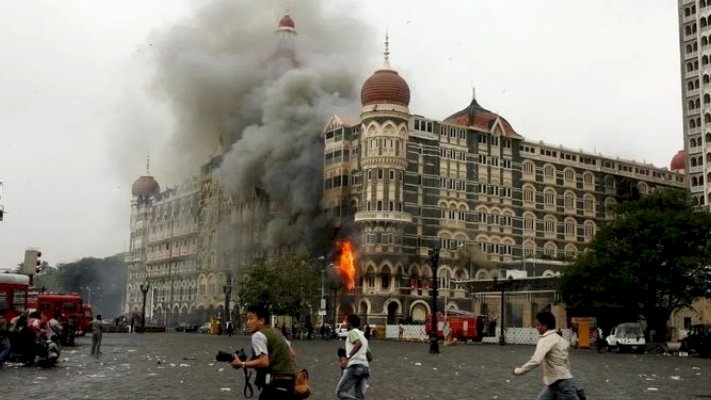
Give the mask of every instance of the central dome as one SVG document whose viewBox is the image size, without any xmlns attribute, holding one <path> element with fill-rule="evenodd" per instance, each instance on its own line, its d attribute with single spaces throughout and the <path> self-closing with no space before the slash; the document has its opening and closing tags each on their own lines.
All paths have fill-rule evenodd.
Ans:
<svg viewBox="0 0 711 400">
<path fill-rule="evenodd" d="M 160 192 L 160 186 L 158 182 L 151 176 L 141 176 L 133 183 L 132 188 L 132 193 L 134 196 L 156 194 Z"/>
<path fill-rule="evenodd" d="M 391 69 L 380 69 L 367 79 L 364 83 L 361 90 L 361 100 L 362 106 L 377 104 L 395 104 L 407 107 L 410 101 L 410 90 L 406 81 L 395 71 Z"/>
<path fill-rule="evenodd" d="M 285 14 L 280 20 L 278 26 L 280 28 L 286 28 L 295 29 L 295 25 L 293 20 L 290 16 L 289 14 Z"/>
</svg>

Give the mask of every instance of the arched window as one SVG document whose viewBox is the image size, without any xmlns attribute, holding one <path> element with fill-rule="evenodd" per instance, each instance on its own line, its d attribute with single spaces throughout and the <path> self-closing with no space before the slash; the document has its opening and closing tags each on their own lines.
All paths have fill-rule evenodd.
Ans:
<svg viewBox="0 0 711 400">
<path fill-rule="evenodd" d="M 593 196 L 588 194 L 586 194 L 583 199 L 584 205 L 584 212 L 586 213 L 590 213 L 594 214 L 595 212 L 595 200 Z"/>
<path fill-rule="evenodd" d="M 548 234 L 554 234 L 557 232 L 556 225 L 557 225 L 557 221 L 555 217 L 551 215 L 546 215 L 544 218 L 544 232 Z"/>
<path fill-rule="evenodd" d="M 523 192 L 522 190 L 523 196 L 523 201 L 526 202 L 534 202 L 535 200 L 535 188 L 531 186 L 528 185 L 523 187 Z"/>
<path fill-rule="evenodd" d="M 687 85 L 687 90 L 689 90 L 689 91 L 694 89 L 694 85 L 692 81 L 689 81 Z"/>
<path fill-rule="evenodd" d="M 690 165 L 691 167 L 695 167 L 697 166 L 696 159 L 695 157 L 691 157 L 690 160 Z"/>
<path fill-rule="evenodd" d="M 593 186 L 594 186 L 594 175 L 591 171 L 587 171 L 583 173 L 583 180 L 584 186 L 585 186 L 589 188 Z"/>
<path fill-rule="evenodd" d="M 387 290 L 390 288 L 391 274 L 390 266 L 386 265 L 382 268 L 381 275 L 381 287 L 383 290 Z"/>
<path fill-rule="evenodd" d="M 711 95 L 707 94 L 705 94 L 703 98 L 704 104 L 708 104 L 711 103 Z"/>
<path fill-rule="evenodd" d="M 690 147 L 695 147 L 696 145 L 696 140 L 693 138 L 691 138 L 690 141 Z"/>
<path fill-rule="evenodd" d="M 570 191 L 566 191 L 564 195 L 564 208 L 568 211 L 572 211 L 574 212 L 576 208 L 576 194 Z"/>
<path fill-rule="evenodd" d="M 544 178 L 549 180 L 551 179 L 555 179 L 555 168 L 551 165 L 545 165 L 543 170 L 544 174 Z"/>
<path fill-rule="evenodd" d="M 551 257 L 555 257 L 558 249 L 556 244 L 552 242 L 547 242 L 544 246 L 544 254 Z"/>
<path fill-rule="evenodd" d="M 535 222 L 536 218 L 534 214 L 533 214 L 529 212 L 523 214 L 523 229 L 525 234 L 535 234 L 536 223 Z"/>
<path fill-rule="evenodd" d="M 556 204 L 556 193 L 554 189 L 550 188 L 546 188 L 544 191 L 544 204 L 547 206 L 555 206 Z"/>
<path fill-rule="evenodd" d="M 694 101 L 692 100 L 691 99 L 688 103 L 688 108 L 689 110 L 693 110 L 694 108 Z"/>
<path fill-rule="evenodd" d="M 693 186 L 697 186 L 698 184 L 697 178 L 696 177 L 692 177 L 691 180 L 691 185 Z"/>
<path fill-rule="evenodd" d="M 711 163 L 711 152 L 709 153 L 707 153 L 706 158 L 707 163 Z"/>
<path fill-rule="evenodd" d="M 711 142 L 711 133 L 707 133 L 705 136 L 705 141 L 707 142 Z"/>
<path fill-rule="evenodd" d="M 707 74 L 704 74 L 702 79 L 704 84 L 707 84 L 711 82 L 711 76 Z"/>
<path fill-rule="evenodd" d="M 638 190 L 641 195 L 647 194 L 648 190 L 648 186 L 647 185 L 645 182 L 638 182 Z"/>
<path fill-rule="evenodd" d="M 575 171 L 571 168 L 566 168 L 564 172 L 564 180 L 567 185 L 575 185 L 576 179 L 576 175 Z"/>
<path fill-rule="evenodd" d="M 531 161 L 527 161 L 529 160 L 522 162 L 522 168 L 524 173 L 530 174 L 534 173 L 534 163 Z"/>
<path fill-rule="evenodd" d="M 577 226 L 575 219 L 571 218 L 566 218 L 564 225 L 565 236 L 570 237 L 575 237 L 577 232 L 576 231 L 577 229 L 576 224 Z"/>
<path fill-rule="evenodd" d="M 592 221 L 585 221 L 584 226 L 584 238 L 585 242 L 589 242 L 593 239 L 596 232 L 596 226 L 594 222 Z"/>
<path fill-rule="evenodd" d="M 526 257 L 533 257 L 536 251 L 536 246 L 535 242 L 531 240 L 528 240 L 523 242 L 523 256 Z"/>
</svg>

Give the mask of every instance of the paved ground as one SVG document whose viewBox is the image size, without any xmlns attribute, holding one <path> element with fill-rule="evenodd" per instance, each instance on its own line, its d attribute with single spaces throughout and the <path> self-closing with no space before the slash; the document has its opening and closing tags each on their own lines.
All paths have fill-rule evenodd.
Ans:
<svg viewBox="0 0 711 400">
<path fill-rule="evenodd" d="M 81 338 L 77 347 L 65 349 L 60 369 L 48 370 L 20 367 L 6 367 L 0 371 L 0 399 L 229 399 L 242 398 L 243 373 L 213 360 L 218 349 L 233 350 L 248 346 L 248 336 L 232 337 L 177 333 L 155 334 L 104 334 L 103 355 L 97 360 L 89 355 L 89 338 Z M 368 393 L 369 399 L 533 399 L 542 386 L 540 369 L 526 376 L 517 378 L 511 375 L 512 366 L 524 363 L 534 350 L 531 346 L 464 345 L 442 347 L 440 356 L 427 355 L 428 344 L 386 342 L 372 342 L 375 359 L 373 364 L 371 386 Z M 572 354 L 573 373 L 584 385 L 590 399 L 692 399 L 711 397 L 711 359 L 679 358 L 661 355 L 601 354 L 587 350 L 575 350 Z M 295 341 L 300 363 L 311 371 L 314 393 L 311 399 L 334 399 L 333 391 L 339 375 L 336 365 L 336 341 Z"/>
</svg>

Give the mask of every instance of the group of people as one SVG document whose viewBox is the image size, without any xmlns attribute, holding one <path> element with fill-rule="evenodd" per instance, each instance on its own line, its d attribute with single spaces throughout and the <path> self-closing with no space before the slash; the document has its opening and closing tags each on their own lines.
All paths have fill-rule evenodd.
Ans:
<svg viewBox="0 0 711 400">
<path fill-rule="evenodd" d="M 247 311 L 247 327 L 251 335 L 253 357 L 248 360 L 234 359 L 231 364 L 235 369 L 248 368 L 257 370 L 257 385 L 261 390 L 259 400 L 302 399 L 295 392 L 298 368 L 296 364 L 296 355 L 289 341 L 276 329 L 268 323 L 269 315 L 265 308 L 258 306 L 250 306 Z M 536 400 L 585 400 L 585 393 L 574 380 L 570 370 L 569 353 L 570 344 L 556 331 L 556 319 L 550 311 L 543 311 L 536 315 L 536 328 L 540 336 L 535 352 L 529 361 L 513 370 L 514 376 L 522 376 L 542 364 L 544 387 Z M 368 338 L 360 328 L 360 318 L 354 314 L 346 316 L 345 322 L 348 334 L 345 340 L 345 349 L 340 348 L 338 352 L 341 377 L 336 385 L 335 394 L 337 399 L 364 399 L 370 375 L 370 363 L 372 359 Z"/>
<path fill-rule="evenodd" d="M 56 311 L 49 320 L 42 318 L 41 312 L 25 310 L 8 321 L 7 317 L 8 313 L 4 310 L 0 310 L 0 367 L 11 360 L 26 365 L 37 365 L 43 367 L 52 367 L 58 362 L 62 344 L 67 342 L 66 338 L 73 333 L 73 326 L 62 321 L 61 311 Z M 92 347 L 91 354 L 98 356 L 100 352 L 102 332 L 101 314 L 92 321 Z"/>
<path fill-rule="evenodd" d="M 12 360 L 28 365 L 53 366 L 58 360 L 60 338 L 66 333 L 61 321 L 61 313 L 55 313 L 51 319 L 45 321 L 38 311 L 30 312 L 26 310 L 8 321 L 5 310 L 0 310 L 0 367 Z"/>
<path fill-rule="evenodd" d="M 259 400 L 302 399 L 296 392 L 298 368 L 296 362 L 296 354 L 290 343 L 280 331 L 269 324 L 269 314 L 263 306 L 250 306 L 247 311 L 247 328 L 251 334 L 251 340 L 253 351 L 253 357 L 246 361 L 235 357 L 231 364 L 235 369 L 248 368 L 257 370 L 256 384 L 261 390 Z M 342 371 L 341 377 L 336 387 L 336 395 L 338 399 L 364 399 L 369 373 L 369 362 L 372 358 L 369 347 L 368 340 L 360 329 L 360 318 L 356 315 L 348 315 L 345 322 L 349 332 L 345 341 L 345 349 L 339 349 L 339 365 Z"/>
</svg>

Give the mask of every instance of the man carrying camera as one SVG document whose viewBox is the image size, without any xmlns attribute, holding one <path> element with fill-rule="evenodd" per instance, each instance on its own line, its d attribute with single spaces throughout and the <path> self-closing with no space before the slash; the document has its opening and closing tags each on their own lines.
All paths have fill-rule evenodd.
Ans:
<svg viewBox="0 0 711 400">
<path fill-rule="evenodd" d="M 296 371 L 296 366 L 294 362 L 295 354 L 291 347 L 282 334 L 267 323 L 269 319 L 268 311 L 263 306 L 249 306 L 247 310 L 247 328 L 251 335 L 254 357 L 250 360 L 243 361 L 236 357 L 232 360 L 231 364 L 235 369 L 246 368 L 252 368 L 257 370 L 257 377 L 256 384 L 261 390 L 259 400 L 288 400 L 295 399 L 294 390 Z"/>
</svg>

